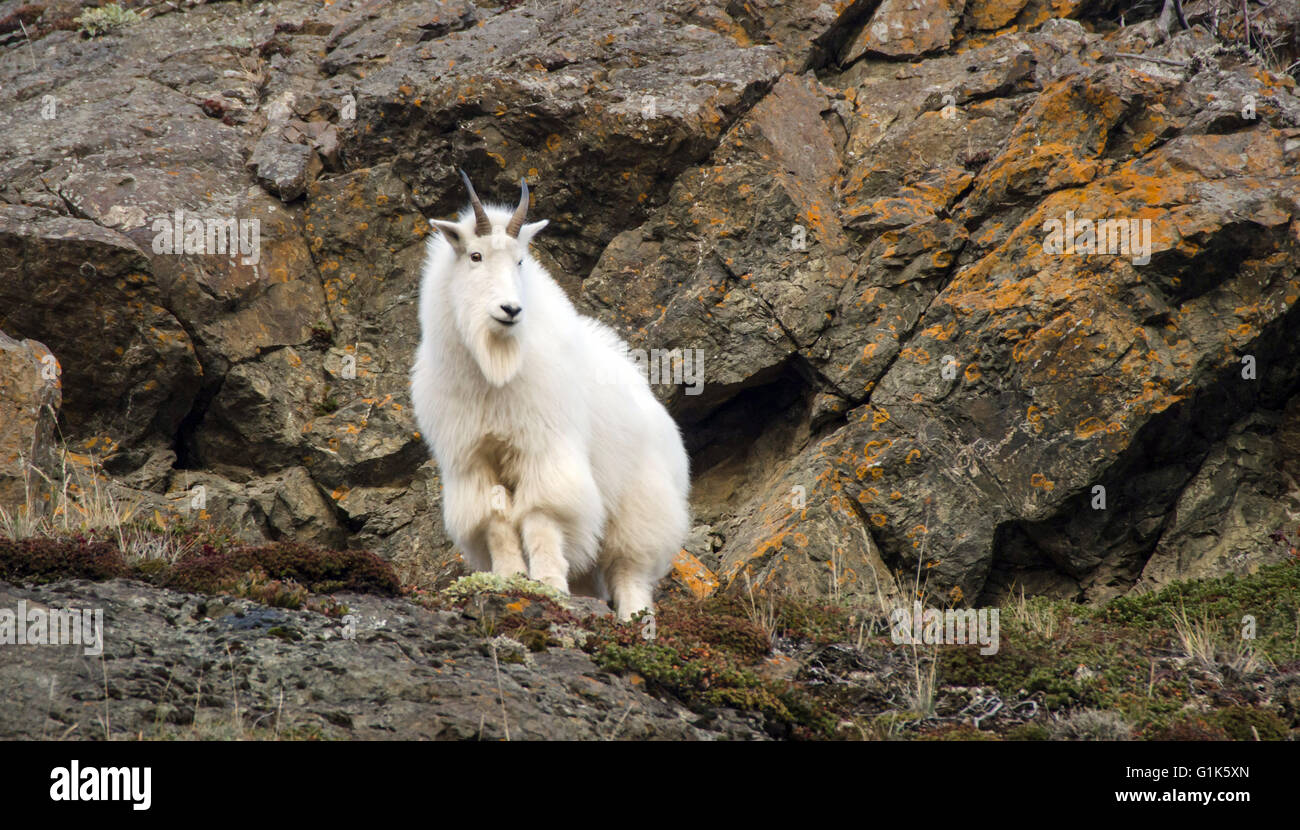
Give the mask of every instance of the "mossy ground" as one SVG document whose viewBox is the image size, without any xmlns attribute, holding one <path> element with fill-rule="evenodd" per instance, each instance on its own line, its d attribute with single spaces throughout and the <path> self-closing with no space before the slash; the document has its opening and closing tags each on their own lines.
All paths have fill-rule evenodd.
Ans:
<svg viewBox="0 0 1300 830">
<path fill-rule="evenodd" d="M 758 626 L 741 601 L 715 597 L 703 601 L 680 597 L 667 599 L 659 605 L 652 626 L 648 617 L 633 625 L 618 625 L 607 619 L 595 621 L 594 635 L 584 646 L 600 666 L 612 671 L 632 673 L 644 680 L 649 690 L 672 696 L 705 714 L 716 707 L 760 712 L 764 717 L 767 731 L 775 737 L 811 739 L 831 737 L 837 722 L 831 710 L 805 687 L 780 677 L 773 669 L 772 634 Z"/>
<path fill-rule="evenodd" d="M 764 597 L 761 608 L 752 598 L 667 596 L 658 602 L 655 615 L 624 624 L 588 613 L 547 587 L 524 579 L 474 574 L 437 593 L 404 589 L 389 564 L 368 552 L 327 550 L 289 542 L 249 546 L 204 527 L 160 527 L 146 523 L 124 529 L 140 537 L 155 534 L 157 556 L 123 556 L 119 533 L 0 539 L 0 579 L 21 582 L 128 577 L 179 590 L 246 597 L 268 605 L 338 614 L 346 610 L 329 595 L 342 590 L 407 596 L 426 607 L 457 611 L 476 621 L 485 642 L 512 646 L 495 648 L 499 660 L 516 663 L 552 648 L 581 648 L 601 667 L 698 712 L 704 722 L 725 708 L 751 713 L 774 738 L 805 739 L 1046 740 L 1051 739 L 1284 740 L 1300 738 L 1300 558 L 1262 568 L 1256 574 L 1174 584 L 1161 591 L 1091 606 L 1039 598 L 1010 598 L 1000 609 L 1000 647 L 995 655 L 981 655 L 975 646 L 908 646 L 893 643 L 879 611 L 785 597 Z"/>
<path fill-rule="evenodd" d="M 43 583 L 72 578 L 98 580 L 129 577 L 180 591 L 241 596 L 273 607 L 306 608 L 335 616 L 347 610 L 328 595 L 341 591 L 397 596 L 403 589 L 390 564 L 368 551 L 334 550 L 285 541 L 249 546 L 203 526 L 161 526 L 145 520 L 124 526 L 119 532 L 94 531 L 65 535 L 44 535 L 18 539 L 0 537 L 0 579 L 17 583 Z M 120 540 L 131 539 L 125 554 Z M 142 546 L 136 544 L 143 537 L 152 543 Z M 142 547 L 154 555 L 138 555 Z"/>
<path fill-rule="evenodd" d="M 1001 647 L 995 656 L 983 657 L 974 648 L 946 647 L 939 651 L 938 677 L 945 686 L 989 686 L 1005 701 L 1035 700 L 1045 711 L 1049 725 L 1081 710 L 1106 710 L 1120 714 L 1138 739 L 1279 739 L 1297 736 L 1300 723 L 1300 562 L 1294 559 L 1262 568 L 1255 574 L 1173 584 L 1156 593 L 1123 597 L 1096 607 L 1040 599 L 1011 604 L 1002 611 Z M 1021 732 L 1006 737 L 1030 737 Z"/>
<path fill-rule="evenodd" d="M 1000 647 L 996 655 L 980 655 L 978 646 L 912 646 L 894 644 L 878 616 L 838 605 L 775 598 L 762 614 L 749 602 L 716 598 L 703 602 L 675 597 L 659 604 L 653 639 L 642 639 L 644 629 L 597 622 L 587 648 L 604 668 L 642 677 L 650 689 L 697 708 L 726 707 L 761 712 L 774 736 L 799 738 L 987 740 L 1106 739 L 1173 740 L 1280 740 L 1300 738 L 1300 559 L 1261 568 L 1257 574 L 1175 584 L 1159 592 L 1092 606 L 1042 599 L 1009 599 L 1000 610 Z M 1247 614 L 1254 619 L 1254 631 L 1242 627 Z"/>
</svg>

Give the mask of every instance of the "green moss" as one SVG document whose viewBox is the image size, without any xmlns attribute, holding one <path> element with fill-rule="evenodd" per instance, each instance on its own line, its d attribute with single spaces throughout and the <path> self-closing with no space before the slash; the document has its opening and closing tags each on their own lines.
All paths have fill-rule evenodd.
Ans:
<svg viewBox="0 0 1300 830">
<path fill-rule="evenodd" d="M 840 605 L 797 598 L 782 597 L 774 601 L 776 613 L 776 628 L 781 634 L 820 643 L 826 643 L 846 640 L 853 634 L 849 610 Z"/>
<path fill-rule="evenodd" d="M 724 598 L 711 598 L 696 605 L 688 603 L 667 603 L 661 606 L 656 617 L 656 627 L 667 626 L 679 637 L 690 638 L 732 654 L 752 659 L 764 657 L 770 653 L 771 645 L 769 636 L 748 618 L 742 604 L 738 601 Z"/>
<path fill-rule="evenodd" d="M 1024 723 L 1011 728 L 1005 735 L 1006 740 L 1019 741 L 1045 741 L 1050 740 L 1050 732 L 1046 727 L 1035 723 Z"/>
<path fill-rule="evenodd" d="M 1213 713 L 1209 719 L 1211 724 L 1223 730 L 1230 739 L 1242 741 L 1259 740 L 1284 740 L 1288 734 L 1288 728 L 1278 715 L 1268 710 L 1244 706 L 1228 706 Z"/>
<path fill-rule="evenodd" d="M 1155 593 L 1117 598 L 1098 613 L 1107 622 L 1130 628 L 1172 629 L 1177 616 L 1184 613 L 1188 619 L 1206 619 L 1219 622 L 1229 631 L 1239 636 L 1244 631 L 1243 618 L 1248 615 L 1255 619 L 1256 651 L 1276 661 L 1296 660 L 1300 653 L 1297 633 L 1300 620 L 1300 560 L 1293 559 L 1262 567 L 1257 573 L 1244 576 L 1228 575 L 1214 579 L 1174 583 Z"/>
<path fill-rule="evenodd" d="M 672 599 L 661 604 L 657 612 L 653 640 L 644 639 L 649 630 L 641 626 L 618 625 L 608 620 L 598 620 L 585 646 L 600 667 L 618 673 L 636 673 L 652 692 L 669 695 L 698 710 L 723 707 L 762 713 L 769 731 L 776 737 L 823 738 L 832 736 L 837 720 L 817 698 L 798 685 L 767 678 L 760 672 L 771 650 L 767 635 L 749 620 L 741 604 L 725 599 L 703 601 Z"/>
<path fill-rule="evenodd" d="M 1179 711 L 1161 720 L 1146 732 L 1145 737 L 1151 740 L 1164 741 L 1225 741 L 1286 740 L 1290 735 L 1290 730 L 1285 719 L 1271 709 L 1242 705 L 1228 705 L 1220 708 L 1202 712 Z"/>
<path fill-rule="evenodd" d="M 1018 643 L 1003 641 L 997 655 L 981 655 L 977 646 L 941 648 L 938 653 L 940 679 L 948 686 L 993 686 L 1006 698 L 1014 698 L 1021 694 L 1044 693 L 1046 706 L 1051 709 L 1072 705 L 1088 705 L 1096 703 L 1103 692 L 1092 684 L 1077 682 L 1072 675 L 1081 661 L 1077 653 L 1067 657 L 1047 647 L 1026 648 Z"/>
<path fill-rule="evenodd" d="M 955 725 L 945 726 L 935 731 L 920 735 L 917 739 L 924 741 L 996 741 L 1001 739 L 996 734 L 980 730 L 967 723 L 961 723 Z"/>
</svg>

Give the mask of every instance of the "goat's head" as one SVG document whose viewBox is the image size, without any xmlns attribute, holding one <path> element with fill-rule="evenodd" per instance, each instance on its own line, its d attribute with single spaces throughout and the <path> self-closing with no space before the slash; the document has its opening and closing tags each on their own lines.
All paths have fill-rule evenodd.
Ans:
<svg viewBox="0 0 1300 830">
<path fill-rule="evenodd" d="M 470 209 L 456 222 L 432 221 L 457 255 L 450 278 L 449 295 L 460 336 L 475 358 L 488 381 L 500 387 L 518 372 L 520 360 L 520 343 L 528 313 L 528 286 L 523 276 L 530 240 L 547 224 L 546 220 L 525 224 L 529 198 L 526 182 L 522 182 L 519 203 L 507 222 L 493 221 L 477 196 L 467 175 L 460 171 L 470 198 Z"/>
</svg>

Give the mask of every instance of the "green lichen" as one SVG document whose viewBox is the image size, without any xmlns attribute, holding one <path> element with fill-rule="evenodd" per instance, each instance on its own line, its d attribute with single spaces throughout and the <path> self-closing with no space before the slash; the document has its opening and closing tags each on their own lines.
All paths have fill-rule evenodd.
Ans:
<svg viewBox="0 0 1300 830">
<path fill-rule="evenodd" d="M 81 31 L 88 37 L 93 38 L 137 22 L 142 19 L 138 13 L 133 10 L 125 9 L 119 5 L 115 3 L 96 8 L 87 9 L 74 20 Z"/>
<path fill-rule="evenodd" d="M 487 641 L 484 648 L 488 654 L 493 654 L 500 663 L 518 664 L 531 666 L 536 662 L 529 647 L 515 638 L 504 635 L 499 635 Z"/>
<path fill-rule="evenodd" d="M 454 600 L 466 599 L 483 593 L 512 594 L 541 597 L 561 604 L 567 598 L 566 594 L 546 584 L 532 580 L 520 574 L 515 574 L 507 577 L 489 572 L 476 572 L 458 579 L 442 591 L 443 595 Z"/>
</svg>

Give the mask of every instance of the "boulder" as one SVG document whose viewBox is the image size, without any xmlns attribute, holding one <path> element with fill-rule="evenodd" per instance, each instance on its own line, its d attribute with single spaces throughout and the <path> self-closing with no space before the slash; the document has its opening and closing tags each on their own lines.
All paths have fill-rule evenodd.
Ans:
<svg viewBox="0 0 1300 830">
<path fill-rule="evenodd" d="M 51 507 L 52 484 L 58 473 L 56 431 L 57 419 L 62 397 L 60 372 L 57 359 L 42 343 L 29 339 L 18 341 L 0 331 L 0 508 L 13 520 L 23 516 L 30 520 L 48 517 Z"/>
</svg>

